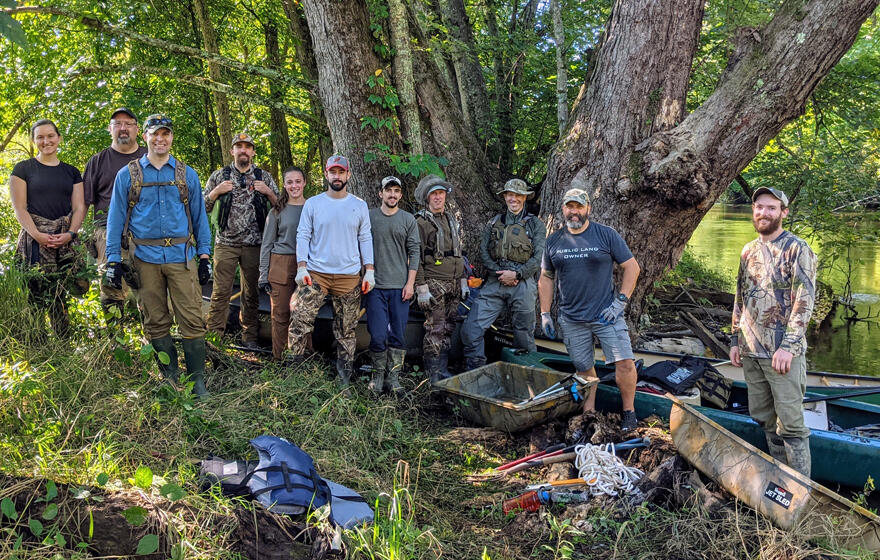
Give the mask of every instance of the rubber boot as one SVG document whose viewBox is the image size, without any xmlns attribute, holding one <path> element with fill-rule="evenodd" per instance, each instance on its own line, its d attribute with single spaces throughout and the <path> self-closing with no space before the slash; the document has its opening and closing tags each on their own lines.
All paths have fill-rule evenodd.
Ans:
<svg viewBox="0 0 880 560">
<path fill-rule="evenodd" d="M 811 475 L 811 455 L 808 437 L 800 438 L 796 437 L 790 438 L 783 438 L 789 466 L 805 475 L 808 479 Z"/>
<path fill-rule="evenodd" d="M 439 370 L 441 379 L 446 379 L 452 377 L 452 375 L 448 369 L 448 353 L 442 353 L 438 355 L 439 366 Z"/>
<path fill-rule="evenodd" d="M 465 370 L 468 371 L 484 366 L 486 363 L 486 359 L 483 357 L 468 357 L 465 361 Z"/>
<path fill-rule="evenodd" d="M 337 380 L 340 388 L 347 397 L 350 393 L 349 389 L 353 368 L 352 362 L 346 360 L 338 357 L 336 363 L 336 367 L 338 376 Z"/>
<path fill-rule="evenodd" d="M 765 435 L 770 455 L 776 460 L 785 464 L 789 464 L 787 456 L 783 438 L 775 433 L 765 432 Z"/>
<path fill-rule="evenodd" d="M 194 382 L 193 391 L 199 399 L 203 399 L 209 396 L 205 383 L 206 352 L 207 353 L 205 338 L 196 338 L 194 339 L 183 339 L 184 356 L 187 370 L 190 378 Z"/>
<path fill-rule="evenodd" d="M 179 380 L 178 353 L 175 344 L 171 336 L 167 335 L 150 341 L 156 353 L 156 358 L 159 370 L 165 380 L 176 384 Z M 169 364 L 163 364 L 158 355 L 159 352 L 164 352 L 169 357 Z"/>
<path fill-rule="evenodd" d="M 399 375 L 404 369 L 406 353 L 406 349 L 390 348 L 388 350 L 386 386 L 386 389 L 395 395 L 401 395 L 405 392 L 399 381 Z"/>
<path fill-rule="evenodd" d="M 369 390 L 374 394 L 379 395 L 383 392 L 385 373 L 387 367 L 388 357 L 387 351 L 377 352 L 371 352 L 369 353 L 372 367 L 372 378 L 368 385 Z"/>
<path fill-rule="evenodd" d="M 445 365 L 441 357 L 442 356 L 432 356 L 424 355 L 423 360 L 425 369 L 429 376 L 429 380 L 433 384 L 450 377 L 449 373 L 445 369 Z"/>
</svg>

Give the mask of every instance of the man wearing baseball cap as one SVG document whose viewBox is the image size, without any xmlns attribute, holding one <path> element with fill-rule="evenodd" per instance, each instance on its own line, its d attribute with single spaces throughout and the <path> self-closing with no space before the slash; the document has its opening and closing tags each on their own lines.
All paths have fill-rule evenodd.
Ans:
<svg viewBox="0 0 880 560">
<path fill-rule="evenodd" d="M 483 232 L 480 248 L 482 262 L 488 276 L 474 309 L 469 314 L 462 327 L 463 352 L 468 370 L 485 365 L 486 359 L 483 337 L 486 330 L 498 317 L 505 308 L 510 310 L 515 346 L 528 351 L 534 351 L 535 306 L 537 294 L 537 278 L 545 245 L 546 226 L 539 218 L 527 212 L 524 204 L 535 195 L 522 179 L 510 179 L 499 193 L 505 201 L 506 211 L 492 218 Z"/>
<path fill-rule="evenodd" d="M 352 373 L 356 344 L 355 331 L 360 309 L 361 295 L 369 293 L 376 285 L 369 212 L 365 201 L 346 191 L 351 175 L 348 159 L 341 155 L 332 155 L 325 165 L 326 191 L 305 201 L 297 231 L 297 274 L 295 280 L 298 286 L 291 303 L 292 316 L 289 331 L 288 345 L 293 361 L 300 361 L 304 354 L 307 335 L 312 332 L 317 314 L 326 296 L 330 294 L 335 316 L 333 330 L 337 345 L 337 372 L 340 386 L 347 392 Z"/>
<path fill-rule="evenodd" d="M 102 273 L 107 263 L 106 247 L 107 235 L 107 214 L 110 204 L 114 181 L 119 170 L 133 160 L 137 160 L 147 153 L 147 148 L 138 145 L 138 119 L 133 111 L 122 106 L 111 113 L 108 129 L 111 137 L 110 146 L 92 156 L 85 166 L 83 177 L 85 204 L 93 207 L 94 240 L 96 264 Z M 122 288 L 118 290 L 102 283 L 100 287 L 100 301 L 108 323 L 115 322 L 121 319 L 128 294 L 128 285 L 123 281 Z M 112 331 L 108 331 L 111 336 L 116 336 Z"/>
<path fill-rule="evenodd" d="M 211 234 L 198 176 L 194 170 L 170 154 L 173 139 L 172 120 L 164 115 L 155 114 L 144 121 L 144 137 L 148 150 L 147 154 L 123 167 L 116 176 L 108 214 L 106 251 L 108 263 L 104 278 L 104 282 L 120 290 L 121 284 L 123 253 L 139 279 L 138 301 L 143 318 L 143 330 L 157 354 L 158 368 L 169 382 L 178 382 L 178 354 L 171 336 L 172 313 L 178 324 L 187 370 L 199 399 L 207 396 L 204 379 L 206 358 L 205 327 L 201 311 L 201 294 L 198 284 L 205 285 L 210 280 L 210 262 Z M 199 258 L 198 268 L 191 262 L 197 254 Z"/>
<path fill-rule="evenodd" d="M 403 368 L 406 351 L 404 334 L 414 293 L 415 278 L 419 263 L 420 245 L 418 227 L 412 214 L 398 207 L 403 195 L 403 183 L 396 176 L 387 176 L 381 182 L 379 191 L 381 206 L 370 210 L 370 217 L 374 257 L 376 265 L 376 287 L 365 296 L 367 324 L 371 339 L 369 349 L 372 366 L 372 377 L 369 387 L 372 392 L 379 394 L 386 390 L 399 395 L 403 390 L 399 382 L 399 375 Z"/>
<path fill-rule="evenodd" d="M 236 269 L 240 268 L 241 292 L 239 317 L 242 328 L 242 345 L 251 348 L 258 348 L 259 316 L 259 266 L 262 235 L 269 209 L 277 201 L 278 189 L 270 173 L 254 165 L 255 147 L 252 137 L 245 132 L 233 135 L 231 151 L 233 162 L 214 172 L 206 183 L 204 197 L 206 210 L 214 220 L 216 235 L 214 247 L 214 279 L 210 305 L 206 318 L 207 329 L 220 335 L 225 332 Z"/>
<path fill-rule="evenodd" d="M 577 175 L 563 198 L 562 209 L 565 227 L 548 236 L 538 287 L 543 331 L 548 338 L 556 338 L 556 329 L 550 313 L 555 288 L 559 291 L 558 318 L 565 345 L 578 373 L 584 376 L 595 377 L 593 335 L 599 339 L 607 363 L 615 363 L 617 385 L 620 391 L 623 408 L 621 428 L 624 432 L 636 429 L 637 419 L 634 409 L 634 399 L 637 375 L 624 311 L 641 269 L 623 239 L 613 228 L 590 221 L 591 201 L 582 177 Z M 614 262 L 623 270 L 620 289 L 616 291 L 613 281 Z M 595 410 L 595 389 L 592 389 L 584 404 L 584 411 Z"/>
<path fill-rule="evenodd" d="M 782 221 L 789 213 L 787 195 L 777 188 L 760 187 L 753 192 L 753 222 L 758 238 L 746 244 L 742 252 L 737 277 L 732 323 L 730 357 L 732 365 L 742 367 L 748 391 L 749 414 L 763 427 L 770 454 L 776 459 L 809 476 L 811 471 L 811 457 L 809 443 L 809 429 L 804 423 L 802 405 L 806 384 L 806 331 L 814 307 L 817 258 L 805 241 L 782 228 Z"/>
<path fill-rule="evenodd" d="M 460 301 L 466 300 L 470 294 L 462 251 L 459 224 L 451 212 L 447 211 L 447 198 L 453 190 L 449 182 L 435 175 L 428 175 L 420 181 L 415 192 L 416 202 L 425 206 L 415 215 L 421 242 L 419 264 L 416 277 L 417 304 L 425 312 L 423 351 L 424 366 L 432 384 L 449 377 L 448 356 Z"/>
</svg>

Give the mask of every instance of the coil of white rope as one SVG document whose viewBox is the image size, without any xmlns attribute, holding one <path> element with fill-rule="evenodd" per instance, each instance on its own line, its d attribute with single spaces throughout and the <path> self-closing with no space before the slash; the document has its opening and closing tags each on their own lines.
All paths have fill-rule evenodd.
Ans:
<svg viewBox="0 0 880 560">
<path fill-rule="evenodd" d="M 598 445 L 586 444 L 575 447 L 576 458 L 575 465 L 578 470 L 579 477 L 586 481 L 589 492 L 594 496 L 603 495 L 616 496 L 633 491 L 635 482 L 644 476 L 644 472 L 634 467 L 627 466 L 615 453 L 615 448 L 613 443 Z"/>
</svg>

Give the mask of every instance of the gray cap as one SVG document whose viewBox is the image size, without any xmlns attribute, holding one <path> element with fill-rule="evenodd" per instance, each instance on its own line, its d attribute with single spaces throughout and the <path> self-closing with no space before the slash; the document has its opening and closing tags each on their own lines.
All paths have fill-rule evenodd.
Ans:
<svg viewBox="0 0 880 560">
<path fill-rule="evenodd" d="M 427 196 L 432 192 L 439 190 L 445 190 L 449 194 L 452 192 L 453 188 L 451 184 L 441 177 L 432 174 L 427 176 L 420 180 L 415 192 L 416 201 L 423 204 L 427 201 Z"/>
<path fill-rule="evenodd" d="M 395 176 L 388 176 L 383 178 L 381 182 L 381 189 L 385 189 L 389 185 L 396 185 L 402 189 L 403 185 L 400 179 Z"/>
<path fill-rule="evenodd" d="M 575 202 L 581 204 L 582 206 L 586 206 L 590 204 L 590 199 L 589 195 L 584 189 L 574 188 L 565 192 L 562 204 L 563 205 L 569 202 Z"/>
<path fill-rule="evenodd" d="M 782 191 L 778 189 L 770 187 L 759 187 L 753 192 L 752 199 L 753 203 L 761 194 L 768 194 L 779 200 L 782 204 L 782 208 L 787 208 L 789 204 L 789 201 L 786 194 Z"/>
<path fill-rule="evenodd" d="M 534 197 L 534 191 L 528 189 L 527 183 L 521 179 L 515 178 L 507 181 L 502 189 L 497 193 L 502 196 L 504 193 L 509 192 L 517 194 L 526 195 L 529 200 Z"/>
</svg>

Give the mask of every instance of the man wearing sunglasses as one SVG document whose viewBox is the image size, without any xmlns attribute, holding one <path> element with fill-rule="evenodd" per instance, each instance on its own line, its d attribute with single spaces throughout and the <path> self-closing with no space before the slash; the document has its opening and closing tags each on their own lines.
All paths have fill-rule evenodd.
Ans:
<svg viewBox="0 0 880 560">
<path fill-rule="evenodd" d="M 169 154 L 173 140 L 172 120 L 158 113 L 147 118 L 144 130 L 148 153 L 122 168 L 116 176 L 108 214 L 106 251 L 108 261 L 104 282 L 116 288 L 121 288 L 123 252 L 139 279 L 138 301 L 143 317 L 143 331 L 156 351 L 159 368 L 165 378 L 175 384 L 178 380 L 178 355 L 170 331 L 172 324 L 172 309 L 179 328 L 187 371 L 194 384 L 194 391 L 200 399 L 207 396 L 204 380 L 206 355 L 205 326 L 201 310 L 201 291 L 198 284 L 205 285 L 210 278 L 210 262 L 211 234 L 199 180 L 195 171 Z M 197 254 L 200 260 L 197 267 L 192 261 Z"/>
<path fill-rule="evenodd" d="M 138 159 L 147 153 L 147 148 L 138 145 L 138 119 L 132 110 L 122 107 L 117 109 L 111 114 L 108 128 L 111 138 L 111 145 L 91 157 L 86 165 L 83 175 L 85 205 L 93 207 L 94 236 L 97 266 L 102 272 L 106 265 L 107 213 L 109 208 L 114 181 L 118 171 L 131 161 Z M 128 293 L 128 285 L 124 281 L 120 290 L 103 284 L 100 287 L 100 300 L 108 323 L 117 321 L 122 316 Z"/>
</svg>

